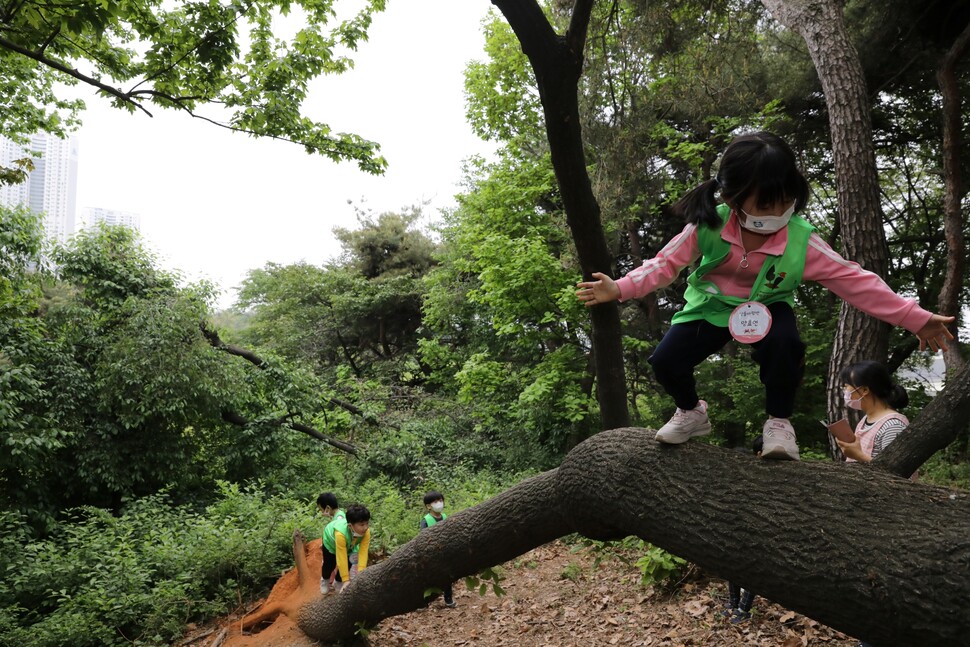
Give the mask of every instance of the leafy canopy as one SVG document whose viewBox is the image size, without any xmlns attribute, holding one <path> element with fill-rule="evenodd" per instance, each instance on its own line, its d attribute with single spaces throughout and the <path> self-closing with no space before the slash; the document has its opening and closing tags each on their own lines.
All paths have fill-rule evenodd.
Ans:
<svg viewBox="0 0 970 647">
<path fill-rule="evenodd" d="M 149 113 L 150 106 L 179 109 L 230 130 L 302 144 L 309 153 L 322 154 L 335 161 L 355 160 L 363 171 L 379 174 L 386 165 L 377 144 L 352 134 L 334 133 L 328 125 L 303 115 L 302 107 L 311 81 L 322 75 L 343 73 L 354 65 L 348 56 L 366 37 L 374 13 L 384 9 L 384 0 L 369 0 L 350 17 L 338 21 L 335 0 L 254 0 L 167 2 L 159 0 L 134 0 L 67 3 L 51 0 L 28 0 L 0 5 L 0 132 L 23 144 L 28 135 L 39 130 L 61 135 L 75 124 L 83 102 L 58 98 L 54 83 L 92 85 L 119 108 Z M 296 29 L 288 40 L 277 35 L 292 30 Z"/>
</svg>

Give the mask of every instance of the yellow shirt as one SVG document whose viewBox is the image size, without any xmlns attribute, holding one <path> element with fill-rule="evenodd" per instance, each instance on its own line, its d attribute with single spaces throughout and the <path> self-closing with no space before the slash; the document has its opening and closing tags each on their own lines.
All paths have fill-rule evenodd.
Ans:
<svg viewBox="0 0 970 647">
<path fill-rule="evenodd" d="M 340 531 L 335 531 L 334 535 L 336 548 L 336 556 L 337 566 L 340 576 L 342 582 L 349 582 L 349 553 L 358 552 L 358 572 L 365 570 L 367 565 L 369 544 L 371 533 L 369 528 L 361 538 L 351 537 L 351 542 L 348 550 L 347 538 Z"/>
</svg>

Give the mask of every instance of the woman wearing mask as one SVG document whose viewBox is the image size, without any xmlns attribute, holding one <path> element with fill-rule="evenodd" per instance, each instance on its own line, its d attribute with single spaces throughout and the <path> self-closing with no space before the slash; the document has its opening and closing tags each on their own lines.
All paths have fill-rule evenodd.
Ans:
<svg viewBox="0 0 970 647">
<path fill-rule="evenodd" d="M 872 361 L 861 361 L 847 367 L 841 372 L 846 406 L 864 413 L 855 430 L 856 441 L 850 442 L 836 440 L 847 461 L 870 462 L 910 425 L 907 417 L 897 411 L 908 404 L 908 395 L 902 387 L 894 383 L 888 369 L 882 364 Z"/>
</svg>

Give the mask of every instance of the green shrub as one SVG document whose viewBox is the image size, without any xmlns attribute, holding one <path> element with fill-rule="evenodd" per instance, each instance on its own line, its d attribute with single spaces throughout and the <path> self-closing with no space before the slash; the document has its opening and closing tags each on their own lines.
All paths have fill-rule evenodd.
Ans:
<svg viewBox="0 0 970 647">
<path fill-rule="evenodd" d="M 955 448 L 949 447 L 933 455 L 919 470 L 919 480 L 924 483 L 966 490 L 970 490 L 970 462 Z"/>
<path fill-rule="evenodd" d="M 661 584 L 679 577 L 687 569 L 688 561 L 649 544 L 645 544 L 646 551 L 642 557 L 636 561 L 636 565 L 641 572 L 641 585 Z"/>
<path fill-rule="evenodd" d="M 273 582 L 282 569 L 292 566 L 291 539 L 294 528 L 311 526 L 314 510 L 306 504 L 278 497 L 266 497 L 255 490 L 222 483 L 219 500 L 201 512 L 170 505 L 164 494 L 132 502 L 118 518 L 101 509 L 79 508 L 46 539 L 29 540 L 25 523 L 8 514 L 0 518 L 5 531 L 0 541 L 5 569 L 0 588 L 0 644 L 35 646 L 168 645 L 181 634 L 186 623 L 224 613 Z"/>
</svg>

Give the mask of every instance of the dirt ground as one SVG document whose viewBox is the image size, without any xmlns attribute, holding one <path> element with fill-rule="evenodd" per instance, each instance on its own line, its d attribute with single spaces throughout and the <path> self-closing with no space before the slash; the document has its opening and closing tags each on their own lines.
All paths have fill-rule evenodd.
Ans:
<svg viewBox="0 0 970 647">
<path fill-rule="evenodd" d="M 855 647 L 859 642 L 805 617 L 759 598 L 755 601 L 751 619 L 735 625 L 720 615 L 726 591 L 726 583 L 693 573 L 675 587 L 660 588 L 640 586 L 640 574 L 630 559 L 609 556 L 596 563 L 599 555 L 589 549 L 554 541 L 501 566 L 503 596 L 497 596 L 490 590 L 482 597 L 477 589 L 470 592 L 462 581 L 454 585 L 456 608 L 448 609 L 439 598 L 426 608 L 385 620 L 367 636 L 371 647 L 471 647 L 475 646 L 580 647 L 619 645 L 624 647 L 739 646 L 789 647 L 821 645 L 836 647 Z M 213 646 L 217 632 L 211 626 L 203 637 L 201 628 L 176 644 L 184 647 Z M 222 626 L 234 619 L 222 619 Z"/>
</svg>

